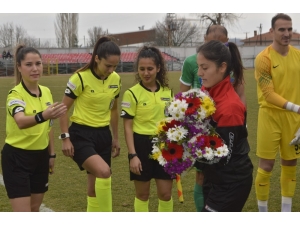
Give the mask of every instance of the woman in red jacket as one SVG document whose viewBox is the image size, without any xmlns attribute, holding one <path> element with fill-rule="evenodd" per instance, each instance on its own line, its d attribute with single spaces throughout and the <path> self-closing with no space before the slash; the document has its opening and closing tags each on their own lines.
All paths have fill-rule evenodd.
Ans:
<svg viewBox="0 0 300 225">
<path fill-rule="evenodd" d="M 216 106 L 216 111 L 212 117 L 211 123 L 228 147 L 230 153 L 218 163 L 210 165 L 206 164 L 201 165 L 206 167 L 203 171 L 204 175 L 203 191 L 204 195 L 204 207 L 203 211 L 236 212 L 242 210 L 251 190 L 253 178 L 252 176 L 253 166 L 248 154 L 250 150 L 249 144 L 247 138 L 248 135 L 246 125 L 246 108 L 235 91 L 230 81 L 230 72 L 232 71 L 236 74 L 242 74 L 243 67 L 237 46 L 233 43 L 224 43 L 217 41 L 211 41 L 197 48 L 197 54 L 198 74 L 202 80 L 202 89 L 208 91 L 215 102 Z"/>
</svg>

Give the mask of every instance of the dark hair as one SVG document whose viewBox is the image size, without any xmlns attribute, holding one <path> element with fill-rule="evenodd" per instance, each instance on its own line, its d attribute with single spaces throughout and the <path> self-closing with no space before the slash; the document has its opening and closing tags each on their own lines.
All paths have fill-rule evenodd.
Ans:
<svg viewBox="0 0 300 225">
<path fill-rule="evenodd" d="M 228 33 L 227 29 L 223 26 L 219 25 L 211 25 L 207 28 L 206 32 L 206 36 L 207 35 L 211 33 L 216 31 L 217 30 L 221 31 L 221 33 L 222 33 L 227 37 L 228 37 Z"/>
<path fill-rule="evenodd" d="M 234 43 L 230 42 L 226 43 L 226 45 L 223 43 L 219 41 L 212 40 L 202 45 L 197 49 L 197 53 L 201 53 L 205 58 L 214 62 L 219 68 L 224 61 L 227 65 L 227 69 L 225 75 L 224 73 L 224 77 L 228 76 L 231 72 L 235 73 L 233 75 L 235 79 L 233 85 L 235 87 L 244 82 L 243 71 L 245 68 L 243 67 L 241 57 L 238 48 Z"/>
<path fill-rule="evenodd" d="M 143 47 L 139 49 L 136 60 L 135 61 L 135 65 L 134 67 L 136 72 L 136 80 L 137 82 L 141 81 L 141 80 L 138 73 L 138 68 L 139 60 L 142 58 L 152 58 L 156 66 L 160 68 L 160 70 L 157 74 L 156 78 L 159 82 L 162 87 L 168 87 L 168 79 L 166 75 L 167 74 L 167 70 L 164 58 L 161 52 L 158 48 L 154 47 L 143 46 Z"/>
<path fill-rule="evenodd" d="M 38 54 L 40 57 L 41 58 L 42 58 L 40 52 L 36 49 L 32 47 L 27 47 L 24 45 L 21 44 L 16 47 L 14 64 L 14 71 L 15 81 L 15 85 L 19 84 L 21 82 L 22 78 L 21 74 L 18 69 L 18 66 L 21 66 L 21 61 L 23 61 L 28 53 Z"/>
<path fill-rule="evenodd" d="M 120 56 L 121 54 L 121 52 L 119 46 L 110 38 L 105 36 L 100 38 L 99 38 L 94 47 L 94 48 L 90 62 L 83 67 L 77 70 L 76 72 L 84 71 L 88 69 L 93 69 L 95 65 L 95 58 L 97 54 L 98 58 L 99 59 L 103 58 L 106 59 L 112 55 L 116 55 Z"/>
<path fill-rule="evenodd" d="M 279 19 L 287 20 L 288 21 L 292 21 L 291 17 L 288 15 L 283 13 L 279 13 L 277 14 L 272 18 L 271 22 L 271 26 L 274 30 L 275 26 L 275 22 Z"/>
</svg>

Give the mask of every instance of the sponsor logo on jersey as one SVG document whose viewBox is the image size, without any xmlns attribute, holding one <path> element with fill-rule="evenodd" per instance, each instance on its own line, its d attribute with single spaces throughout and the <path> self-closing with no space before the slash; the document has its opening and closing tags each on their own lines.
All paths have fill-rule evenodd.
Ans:
<svg viewBox="0 0 300 225">
<path fill-rule="evenodd" d="M 121 106 L 125 108 L 130 108 L 131 104 L 128 102 L 123 102 L 122 101 Z"/>
<path fill-rule="evenodd" d="M 94 93 L 94 90 L 91 90 L 91 93 Z"/>
<path fill-rule="evenodd" d="M 148 103 L 143 103 L 143 106 L 146 106 L 147 104 Z"/>
<path fill-rule="evenodd" d="M 51 104 L 52 103 L 48 102 L 47 101 L 46 106 L 50 106 Z"/>
<path fill-rule="evenodd" d="M 67 86 L 68 87 L 72 90 L 74 91 L 76 89 L 76 85 L 74 84 L 70 81 L 68 81 Z"/>
<path fill-rule="evenodd" d="M 71 92 L 72 91 L 68 88 L 65 89 L 65 94 L 70 94 Z"/>
<path fill-rule="evenodd" d="M 121 116 L 125 116 L 126 114 L 126 112 L 122 110 L 121 113 L 120 117 Z"/>
<path fill-rule="evenodd" d="M 170 101 L 170 98 L 167 98 L 161 97 L 161 100 L 164 101 Z"/>
<path fill-rule="evenodd" d="M 13 106 L 11 105 L 19 104 L 25 107 L 26 105 L 27 104 L 23 101 L 17 99 L 9 101 L 8 106 Z"/>
<path fill-rule="evenodd" d="M 111 89 L 116 88 L 118 88 L 118 85 L 109 85 L 110 90 Z"/>
<path fill-rule="evenodd" d="M 24 108 L 22 107 L 17 107 L 14 111 L 15 114 L 19 112 L 24 112 Z"/>
</svg>

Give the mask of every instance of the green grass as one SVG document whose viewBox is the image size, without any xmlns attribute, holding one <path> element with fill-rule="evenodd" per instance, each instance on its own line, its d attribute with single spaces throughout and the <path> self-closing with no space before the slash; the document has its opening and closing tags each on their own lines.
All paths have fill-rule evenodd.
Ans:
<svg viewBox="0 0 300 225">
<path fill-rule="evenodd" d="M 86 172 L 81 172 L 73 161 L 62 154 L 60 141 L 57 137 L 55 140 L 55 147 L 57 155 L 55 166 L 55 174 L 50 176 L 49 185 L 49 191 L 45 194 L 44 203 L 46 206 L 57 212 L 86 212 Z M 135 194 L 133 183 L 129 181 L 129 173 L 127 157 L 127 149 L 123 133 L 123 126 L 121 118 L 119 121 L 119 136 L 121 147 L 121 155 L 112 160 L 112 182 L 113 204 L 113 211 L 118 212 L 134 212 L 133 203 Z M 249 137 L 249 141 L 251 149 L 250 156 L 254 165 L 254 179 L 256 174 L 258 160 L 255 154 L 256 148 L 256 140 L 257 118 L 258 106 L 256 92 L 256 84 L 253 73 L 253 69 L 248 69 L 245 74 L 247 105 L 247 122 Z M 193 190 L 195 178 L 195 171 L 191 170 L 182 180 L 184 203 L 179 203 L 177 195 L 176 183 L 174 182 L 173 192 L 174 206 L 174 211 L 179 212 L 195 212 L 195 208 L 193 200 Z M 5 121 L 6 115 L 5 106 L 6 98 L 8 91 L 13 85 L 13 77 L 7 78 L 0 78 L 0 118 L 2 118 L 0 125 L 0 144 L 2 149 L 5 138 Z M 45 76 L 41 78 L 40 84 L 48 86 L 51 90 L 55 101 L 61 101 L 67 81 L 70 75 L 55 75 L 51 76 Z M 279 178 L 280 176 L 280 167 L 277 160 L 272 174 L 269 207 L 269 211 L 277 212 L 280 211 L 281 198 Z M 7 212 L 11 212 L 11 207 L 4 187 L 0 184 L 0 211 Z M 157 211 L 158 200 L 156 194 L 156 188 L 154 180 L 151 183 L 151 192 L 149 202 L 149 210 L 153 212 Z M 254 184 L 249 198 L 244 208 L 244 212 L 256 212 L 257 208 L 254 188 Z M 134 84 L 134 78 L 133 74 L 121 74 L 122 80 L 122 86 L 121 97 L 126 89 L 130 87 Z M 169 72 L 169 82 L 175 93 L 179 92 L 179 80 L 180 72 Z M 293 201 L 293 211 L 299 210 L 300 206 L 298 199 L 299 188 L 297 188 L 295 197 Z M 58 121 L 55 121 L 54 128 L 56 138 L 60 133 Z M 118 104 L 120 109 L 120 99 Z"/>
</svg>

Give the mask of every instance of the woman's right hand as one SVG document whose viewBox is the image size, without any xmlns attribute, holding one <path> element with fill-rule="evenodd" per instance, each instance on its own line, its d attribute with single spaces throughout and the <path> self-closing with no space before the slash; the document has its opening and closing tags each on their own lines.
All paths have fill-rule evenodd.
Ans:
<svg viewBox="0 0 300 225">
<path fill-rule="evenodd" d="M 46 109 L 43 113 L 43 117 L 48 120 L 49 119 L 56 119 L 58 118 L 67 112 L 67 106 L 65 104 L 61 103 L 55 102 Z"/>
<path fill-rule="evenodd" d="M 74 155 L 74 148 L 69 138 L 65 138 L 67 139 L 63 139 L 62 142 L 62 151 L 65 156 L 69 157 L 73 157 Z"/>
<path fill-rule="evenodd" d="M 140 159 L 139 160 L 138 156 L 136 156 L 130 160 L 130 171 L 135 174 L 140 175 L 141 175 L 142 167 L 142 165 Z"/>
</svg>

